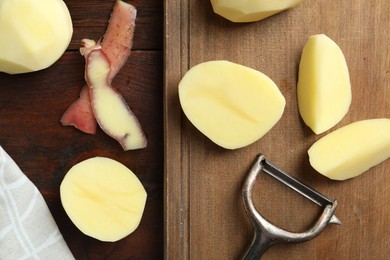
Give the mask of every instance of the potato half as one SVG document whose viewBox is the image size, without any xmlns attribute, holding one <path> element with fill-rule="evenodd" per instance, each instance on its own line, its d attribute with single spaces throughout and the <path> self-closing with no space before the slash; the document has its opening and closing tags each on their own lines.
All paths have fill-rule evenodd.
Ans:
<svg viewBox="0 0 390 260">
<path fill-rule="evenodd" d="M 179 83 L 179 96 L 181 105 L 184 112 L 187 117 L 201 132 L 218 145 L 227 149 L 237 149 L 248 145 L 256 141 L 266 134 L 279 120 L 283 113 L 285 105 L 285 99 L 275 83 L 263 73 L 245 66 L 227 61 L 210 61 L 196 65 L 187 72 Z"/>
<path fill-rule="evenodd" d="M 381 118 L 377 119 L 369 119 L 355 122 L 338 129 L 323 137 L 313 144 L 308 151 L 310 162 L 313 168 L 323 175 L 331 179 L 338 180 L 343 180 L 355 177 L 365 172 L 372 167 L 382 162 L 390 157 L 390 119 L 386 118 Z"/>
<path fill-rule="evenodd" d="M 303 49 L 299 69 L 299 74 L 297 86 L 297 94 L 299 110 L 301 116 L 304 121 L 316 134 L 320 134 L 330 129 L 343 119 L 349 110 L 352 99 L 351 85 L 347 63 L 343 53 L 339 46 L 331 39 L 323 34 L 319 34 L 310 36 Z"/>
<path fill-rule="evenodd" d="M 66 212 L 74 224 L 85 234 L 102 241 L 116 241 L 125 237 L 134 231 L 138 226 L 142 218 L 147 196 L 145 189 L 134 173 L 124 165 L 114 160 L 103 157 L 95 157 L 81 162 L 72 167 L 65 176 L 60 187 L 60 195 L 62 204 Z"/>
</svg>

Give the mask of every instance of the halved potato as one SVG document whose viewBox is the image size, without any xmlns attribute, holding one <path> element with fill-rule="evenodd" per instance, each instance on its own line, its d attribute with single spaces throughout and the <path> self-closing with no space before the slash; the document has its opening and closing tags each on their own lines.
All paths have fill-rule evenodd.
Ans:
<svg viewBox="0 0 390 260">
<path fill-rule="evenodd" d="M 258 71 L 245 66 L 227 61 L 209 61 L 197 65 L 190 69 L 184 76 L 180 82 L 179 87 L 179 96 L 181 105 L 184 112 L 187 117 L 201 132 L 218 145 L 227 149 L 234 149 L 246 146 L 256 141 L 266 134 L 278 121 L 281 117 L 283 113 L 285 105 L 285 100 L 282 94 L 276 85 L 269 77 Z"/>
<path fill-rule="evenodd" d="M 334 131 L 320 139 L 312 145 L 308 151 L 310 162 L 313 168 L 323 175 L 331 179 L 338 180 L 344 180 L 358 176 L 366 171 L 370 168 L 382 162 L 390 157 L 390 119 L 384 118 L 378 119 L 369 119 L 355 122 Z"/>
<path fill-rule="evenodd" d="M 66 212 L 74 224 L 85 234 L 102 241 L 116 241 L 121 239 L 132 233 L 138 226 L 142 218 L 147 196 L 145 189 L 134 173 L 124 165 L 114 160 L 103 157 L 95 157 L 81 162 L 72 167 L 65 176 L 60 187 L 60 195 L 62 204 Z"/>
<path fill-rule="evenodd" d="M 320 134 L 328 130 L 337 124 L 348 113 L 352 98 L 350 78 L 346 61 L 342 51 L 336 43 L 324 34 L 310 36 L 303 49 L 299 69 L 299 74 L 297 86 L 298 104 L 300 114 L 303 120 L 316 134 Z"/>
</svg>

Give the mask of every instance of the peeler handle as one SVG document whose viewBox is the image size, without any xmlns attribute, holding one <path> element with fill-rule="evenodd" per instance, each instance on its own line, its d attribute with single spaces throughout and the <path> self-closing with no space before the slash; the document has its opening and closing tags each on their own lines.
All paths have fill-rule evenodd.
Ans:
<svg viewBox="0 0 390 260">
<path fill-rule="evenodd" d="M 271 245 L 270 240 L 266 239 L 265 240 L 263 235 L 262 237 L 261 235 L 256 228 L 255 233 L 252 242 L 246 252 L 242 258 L 242 260 L 257 260 L 261 258 L 262 256 Z"/>
</svg>

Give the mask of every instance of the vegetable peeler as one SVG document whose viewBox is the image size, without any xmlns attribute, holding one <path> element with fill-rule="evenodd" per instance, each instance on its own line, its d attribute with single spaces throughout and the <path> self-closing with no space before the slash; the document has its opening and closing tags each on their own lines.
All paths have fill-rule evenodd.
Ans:
<svg viewBox="0 0 390 260">
<path fill-rule="evenodd" d="M 246 213 L 249 218 L 254 229 L 254 234 L 252 242 L 242 259 L 245 260 L 254 260 L 260 259 L 267 249 L 278 243 L 295 243 L 304 242 L 312 239 L 319 235 L 324 230 L 328 223 L 335 224 L 341 224 L 340 220 L 334 215 L 335 210 L 337 206 L 337 200 L 329 198 L 323 195 L 292 177 L 269 162 L 265 160 L 264 155 L 260 154 L 251 168 L 248 172 L 242 188 L 242 192 L 243 202 Z M 262 172 L 268 173 L 271 176 L 305 197 L 323 208 L 323 212 L 309 230 L 298 233 L 287 231 L 274 225 L 266 220 L 256 209 L 252 200 L 252 190 L 258 176 Z"/>
</svg>

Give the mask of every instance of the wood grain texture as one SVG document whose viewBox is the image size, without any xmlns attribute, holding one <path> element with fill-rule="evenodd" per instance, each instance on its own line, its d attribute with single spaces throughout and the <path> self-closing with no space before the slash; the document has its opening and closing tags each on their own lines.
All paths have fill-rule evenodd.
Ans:
<svg viewBox="0 0 390 260">
<path fill-rule="evenodd" d="M 243 209 L 241 198 L 241 187 L 247 171 L 258 153 L 263 153 L 268 160 L 322 193 L 337 199 L 339 203 L 336 213 L 343 223 L 341 226 L 328 226 L 320 236 L 306 243 L 291 245 L 276 245 L 264 254 L 264 259 L 387 259 L 390 252 L 390 194 L 389 159 L 357 178 L 342 182 L 328 180 L 309 166 L 307 150 L 317 139 L 334 130 L 355 121 L 369 118 L 390 117 L 390 54 L 388 48 L 390 41 L 389 22 L 390 2 L 382 0 L 375 1 L 363 0 L 351 2 L 346 0 L 334 1 L 304 1 L 294 9 L 278 14 L 256 23 L 234 24 L 214 14 L 209 0 L 195 0 L 167 1 L 165 3 L 165 80 L 164 104 L 165 154 L 165 259 L 240 259 L 252 237 L 252 229 Z M 283 117 L 271 131 L 259 141 L 247 147 L 232 151 L 219 148 L 193 127 L 181 112 L 177 91 L 178 82 L 188 69 L 202 61 L 225 59 L 254 68 L 268 75 L 279 87 L 286 99 L 286 107 Z M 304 124 L 299 115 L 296 98 L 296 82 L 301 51 L 308 37 L 322 32 L 338 43 L 345 55 L 350 71 L 353 99 L 349 112 L 339 124 L 323 135 L 316 135 Z M 316 219 L 320 209 L 268 176 L 261 176 L 256 185 L 253 196 L 258 210 L 273 223 L 292 231 L 302 231 Z"/>
<path fill-rule="evenodd" d="M 114 1 L 110 0 L 101 1 L 99 0 L 71 1 L 65 1 L 70 11 L 74 28 L 74 32 L 69 49 L 75 50 L 79 48 L 80 42 L 81 39 L 86 38 L 97 40 L 103 36 L 109 20 L 112 7 Z M 137 0 L 127 1 L 137 7 L 137 17 L 135 34 L 134 36 L 135 40 L 133 45 L 133 49 L 153 50 L 153 49 L 160 50 L 162 49 L 163 31 L 163 5 L 162 1 L 151 0 L 147 1 Z"/>
<path fill-rule="evenodd" d="M 96 135 L 85 134 L 71 127 L 63 127 L 60 123 L 61 115 L 71 103 L 77 98 L 84 83 L 84 59 L 77 50 L 80 40 L 85 37 L 96 39 L 104 33 L 114 0 L 96 1 L 90 0 L 86 1 L 66 0 L 75 26 L 72 42 L 65 54 L 50 68 L 37 72 L 19 75 L 8 75 L 0 72 L 0 144 L 11 156 L 42 193 L 64 237 L 76 259 L 161 259 L 163 255 L 163 102 L 163 53 L 162 49 L 163 5 L 159 0 L 139 1 L 127 1 L 137 6 L 139 17 L 136 22 L 136 32 L 132 54 L 123 68 L 113 80 L 113 86 L 118 89 L 140 121 L 147 135 L 148 147 L 141 150 L 124 152 L 118 143 L 99 129 Z M 115 243 L 100 242 L 81 233 L 71 222 L 62 207 L 59 195 L 59 186 L 66 172 L 75 164 L 83 160 L 96 156 L 106 156 L 121 162 L 134 172 L 145 186 L 148 196 L 144 215 L 138 229 L 131 235 Z"/>
</svg>

